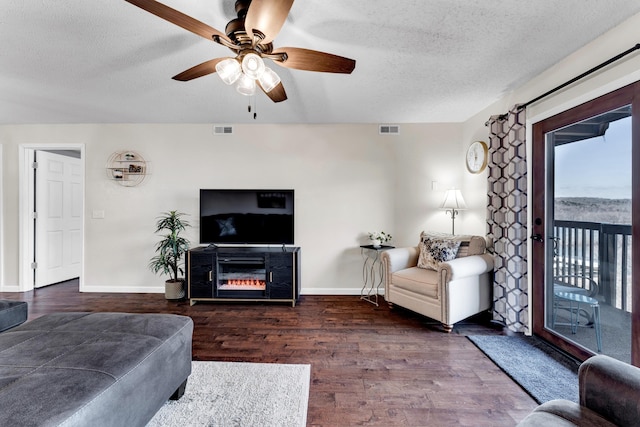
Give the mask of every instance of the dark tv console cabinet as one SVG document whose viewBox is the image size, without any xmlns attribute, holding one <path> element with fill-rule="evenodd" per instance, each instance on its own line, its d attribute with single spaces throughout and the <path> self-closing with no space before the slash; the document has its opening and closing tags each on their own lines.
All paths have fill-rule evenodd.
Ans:
<svg viewBox="0 0 640 427">
<path fill-rule="evenodd" d="M 188 251 L 187 256 L 186 274 L 188 295 L 192 306 L 197 302 L 263 301 L 276 302 L 287 302 L 295 306 L 300 294 L 300 256 L 301 252 L 299 247 L 217 247 L 210 246 L 196 248 Z"/>
</svg>

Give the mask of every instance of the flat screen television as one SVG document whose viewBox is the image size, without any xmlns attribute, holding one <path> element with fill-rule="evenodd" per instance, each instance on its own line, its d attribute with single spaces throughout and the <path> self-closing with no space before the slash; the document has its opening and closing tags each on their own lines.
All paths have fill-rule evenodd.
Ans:
<svg viewBox="0 0 640 427">
<path fill-rule="evenodd" d="M 294 244 L 294 189 L 282 190 L 214 189 L 200 189 L 200 244 Z"/>
</svg>

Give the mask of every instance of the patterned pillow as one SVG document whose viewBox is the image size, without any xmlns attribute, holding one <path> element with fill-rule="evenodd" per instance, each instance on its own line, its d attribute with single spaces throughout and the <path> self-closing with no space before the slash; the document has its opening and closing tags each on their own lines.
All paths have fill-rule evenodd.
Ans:
<svg viewBox="0 0 640 427">
<path fill-rule="evenodd" d="M 441 263 L 455 259 L 457 253 L 461 243 L 461 241 L 453 236 L 449 235 L 422 232 L 420 237 L 419 254 L 418 262 L 417 266 L 420 268 L 437 270 Z"/>
</svg>

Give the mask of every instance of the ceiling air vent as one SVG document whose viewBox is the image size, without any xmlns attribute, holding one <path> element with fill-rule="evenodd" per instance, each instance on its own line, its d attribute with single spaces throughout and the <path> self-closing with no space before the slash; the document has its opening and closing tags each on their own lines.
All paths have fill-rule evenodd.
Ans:
<svg viewBox="0 0 640 427">
<path fill-rule="evenodd" d="M 380 125 L 379 128 L 379 134 L 399 134 L 399 125 Z"/>
<path fill-rule="evenodd" d="M 232 126 L 218 125 L 214 125 L 214 134 L 217 135 L 222 135 L 233 134 L 233 128 Z"/>
</svg>

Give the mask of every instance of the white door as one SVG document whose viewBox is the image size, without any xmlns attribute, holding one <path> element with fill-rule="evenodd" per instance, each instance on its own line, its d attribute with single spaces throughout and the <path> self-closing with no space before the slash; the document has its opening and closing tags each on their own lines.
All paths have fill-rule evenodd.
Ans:
<svg viewBox="0 0 640 427">
<path fill-rule="evenodd" d="M 82 171 L 80 159 L 43 151 L 36 151 L 35 198 L 36 205 L 35 210 L 35 287 L 41 287 L 79 277 L 81 272 L 82 237 Z"/>
</svg>

